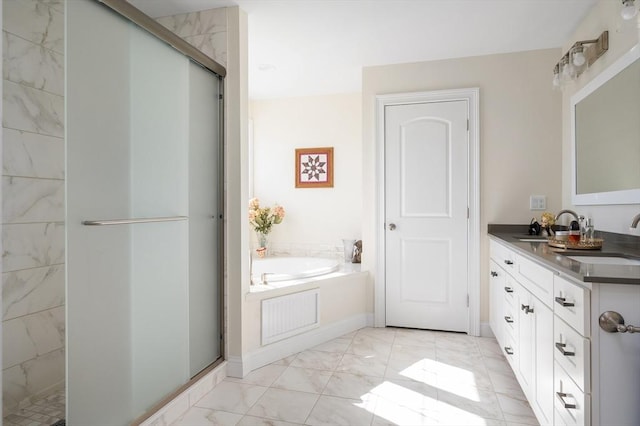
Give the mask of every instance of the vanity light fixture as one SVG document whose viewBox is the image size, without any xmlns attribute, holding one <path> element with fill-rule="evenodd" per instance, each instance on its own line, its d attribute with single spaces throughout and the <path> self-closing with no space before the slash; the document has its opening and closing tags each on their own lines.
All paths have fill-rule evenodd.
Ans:
<svg viewBox="0 0 640 426">
<path fill-rule="evenodd" d="M 561 84 L 560 77 L 560 68 L 559 64 L 556 64 L 554 68 L 554 74 L 552 82 L 554 88 L 559 88 Z"/>
<path fill-rule="evenodd" d="M 623 19 L 625 20 L 629 20 L 633 18 L 637 15 L 638 11 L 638 10 L 635 4 L 635 0 L 622 0 L 622 4 L 623 6 L 620 13 Z"/>
<path fill-rule="evenodd" d="M 577 41 L 563 56 L 554 68 L 553 86 L 557 87 L 564 83 L 574 80 L 600 57 L 608 50 L 609 41 L 608 38 L 608 31 L 604 31 L 597 39 Z M 634 0 L 625 0 L 633 2 Z"/>
</svg>

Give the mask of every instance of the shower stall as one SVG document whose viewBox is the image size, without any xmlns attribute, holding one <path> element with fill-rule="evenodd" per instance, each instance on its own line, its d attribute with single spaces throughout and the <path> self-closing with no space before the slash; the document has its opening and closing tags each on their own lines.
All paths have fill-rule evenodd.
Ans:
<svg viewBox="0 0 640 426">
<path fill-rule="evenodd" d="M 99 425 L 126 425 L 150 413 L 155 406 L 222 361 L 223 347 L 222 293 L 223 273 L 223 88 L 225 69 L 123 0 L 75 0 L 52 3 L 50 16 L 64 15 L 64 114 L 56 109 L 65 126 L 56 137 L 64 138 L 64 206 L 64 228 L 60 217 L 50 229 L 60 230 L 64 256 L 57 260 L 64 277 L 64 321 L 54 327 L 64 334 L 65 371 L 66 424 Z M 3 388 L 18 388 L 12 376 L 4 376 Z M 50 4 L 37 1 L 34 11 L 36 17 Z M 11 2 L 8 7 L 19 8 L 28 2 Z M 42 128 L 35 127 L 25 132 L 41 133 Z M 21 393 L 21 398 L 36 396 Z"/>
<path fill-rule="evenodd" d="M 169 45 L 136 24 L 93 0 L 67 2 L 67 99 L 67 364 L 68 420 L 73 424 L 124 424 L 136 419 L 222 356 L 222 335 L 220 302 L 222 217 L 221 140 L 222 86 L 221 67 L 200 63 Z M 113 6 L 128 6 L 115 0 Z M 117 9 L 128 13 L 129 6 Z"/>
</svg>

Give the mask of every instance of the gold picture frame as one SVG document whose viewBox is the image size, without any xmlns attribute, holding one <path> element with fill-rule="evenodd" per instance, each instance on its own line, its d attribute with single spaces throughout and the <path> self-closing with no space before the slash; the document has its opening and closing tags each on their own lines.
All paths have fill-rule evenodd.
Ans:
<svg viewBox="0 0 640 426">
<path fill-rule="evenodd" d="M 333 147 L 320 147 L 318 148 L 303 148 L 295 149 L 295 188 L 328 188 L 334 186 L 333 177 Z"/>
</svg>

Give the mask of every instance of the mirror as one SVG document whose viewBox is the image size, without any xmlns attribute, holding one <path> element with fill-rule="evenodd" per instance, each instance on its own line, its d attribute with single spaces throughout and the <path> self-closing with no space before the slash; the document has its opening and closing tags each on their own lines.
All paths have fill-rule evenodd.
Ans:
<svg viewBox="0 0 640 426">
<path fill-rule="evenodd" d="M 574 205 L 609 204 L 631 204 L 640 202 L 640 44 L 636 46 L 605 70 L 571 98 L 572 114 L 573 160 L 572 191 Z"/>
</svg>

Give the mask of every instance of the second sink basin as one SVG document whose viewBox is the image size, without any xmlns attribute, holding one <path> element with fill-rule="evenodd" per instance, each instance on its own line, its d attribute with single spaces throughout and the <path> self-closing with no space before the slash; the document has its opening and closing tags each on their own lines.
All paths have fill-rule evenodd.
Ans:
<svg viewBox="0 0 640 426">
<path fill-rule="evenodd" d="M 594 264 L 617 265 L 633 265 L 640 266 L 640 260 L 618 256 L 600 256 L 578 255 L 572 255 L 566 257 L 584 263 Z"/>
<path fill-rule="evenodd" d="M 512 237 L 522 242 L 544 242 L 548 241 L 546 236 L 530 235 L 515 235 Z"/>
</svg>

